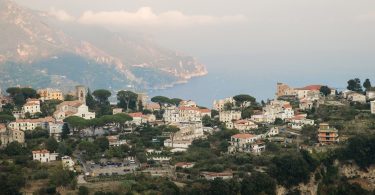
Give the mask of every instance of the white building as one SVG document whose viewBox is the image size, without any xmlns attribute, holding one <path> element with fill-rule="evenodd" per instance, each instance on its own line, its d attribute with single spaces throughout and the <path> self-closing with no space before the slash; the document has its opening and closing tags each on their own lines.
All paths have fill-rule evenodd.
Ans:
<svg viewBox="0 0 375 195">
<path fill-rule="evenodd" d="M 51 153 L 47 150 L 35 150 L 37 151 L 32 151 L 33 156 L 33 160 L 39 161 L 43 163 L 54 161 L 56 161 L 56 157 L 58 156 L 58 153 Z"/>
<path fill-rule="evenodd" d="M 211 110 L 207 109 L 202 109 L 198 107 L 192 107 L 182 106 L 178 107 L 172 106 L 171 107 L 167 107 L 163 115 L 164 121 L 170 123 L 175 123 L 184 122 L 182 123 L 191 122 L 200 122 L 205 115 L 206 117 L 206 115 L 211 117 Z"/>
<path fill-rule="evenodd" d="M 22 110 L 22 114 L 25 115 L 26 113 L 30 113 L 32 115 L 37 114 L 35 113 L 41 112 L 40 107 L 40 101 L 37 99 L 28 99 L 26 103 L 23 105 Z"/>
<path fill-rule="evenodd" d="M 245 131 L 251 130 L 253 129 L 257 129 L 258 127 L 259 126 L 252 121 L 253 120 L 248 119 L 245 119 L 241 120 L 237 120 L 232 122 L 228 122 L 226 123 L 226 127 L 229 129 L 236 129 L 242 132 Z"/>
<path fill-rule="evenodd" d="M 112 110 L 113 114 L 112 112 L 113 115 L 121 113 L 123 113 L 123 109 L 121 108 L 115 108 Z"/>
<path fill-rule="evenodd" d="M 52 137 L 56 139 L 54 140 L 61 141 L 61 136 L 64 123 L 62 122 L 57 122 L 55 123 L 50 123 L 49 126 L 49 133 L 50 137 Z"/>
<path fill-rule="evenodd" d="M 72 171 L 74 170 L 74 166 L 75 164 L 71 157 L 69 156 L 65 156 L 61 158 L 61 161 L 64 168 Z"/>
<path fill-rule="evenodd" d="M 361 103 L 366 103 L 367 99 L 365 95 L 359 93 L 353 92 L 354 93 L 349 93 L 347 96 L 347 100 L 349 101 Z"/>
<path fill-rule="evenodd" d="M 232 122 L 233 120 L 237 120 L 241 119 L 241 111 L 236 111 L 232 110 L 230 111 L 221 111 L 219 114 L 219 120 L 222 122 Z"/>
<path fill-rule="evenodd" d="M 301 110 L 311 110 L 313 108 L 314 102 L 310 100 L 305 99 L 301 99 L 303 100 L 300 100 L 299 107 Z"/>
<path fill-rule="evenodd" d="M 58 121 L 61 121 L 70 116 L 76 116 L 81 117 L 85 119 L 91 119 L 95 118 L 95 113 L 93 112 L 89 112 L 88 108 L 84 102 L 80 101 L 76 100 L 78 101 L 65 101 L 58 105 L 54 114 L 54 118 Z"/>
<path fill-rule="evenodd" d="M 375 114 L 375 101 L 371 101 L 371 113 L 374 114 Z"/>
<path fill-rule="evenodd" d="M 241 152 L 250 153 L 254 153 L 258 154 L 265 149 L 265 145 L 260 142 L 257 142 L 258 136 L 251 134 L 244 133 L 240 134 L 237 134 L 232 136 L 231 138 L 230 145 L 228 148 L 228 152 L 231 153 Z"/>
<path fill-rule="evenodd" d="M 273 100 L 263 108 L 263 114 L 266 122 L 271 123 L 273 123 L 277 117 L 283 120 L 294 117 L 294 111 L 292 107 L 289 102 L 280 100 Z"/>
<path fill-rule="evenodd" d="M 130 113 L 129 116 L 130 116 L 134 119 L 129 123 L 139 125 L 149 123 L 155 122 L 156 120 L 156 116 L 152 114 L 149 114 L 145 115 L 140 112 L 135 112 L 137 113 Z"/>
<path fill-rule="evenodd" d="M 33 130 L 37 127 L 39 127 L 43 129 L 49 129 L 49 125 L 52 123 L 55 123 L 55 119 L 51 117 L 44 117 L 46 118 L 30 119 L 18 119 L 15 121 L 11 122 L 8 126 L 10 128 L 14 130 L 20 130 L 24 131 L 29 130 Z"/>
<path fill-rule="evenodd" d="M 227 98 L 218 100 L 214 100 L 213 107 L 214 110 L 220 111 L 224 110 L 224 108 L 225 104 L 229 103 L 235 105 L 235 99 L 234 101 L 233 97 L 231 97 Z"/>
<path fill-rule="evenodd" d="M 293 129 L 297 130 L 301 130 L 304 126 L 308 125 L 312 125 L 311 126 L 315 124 L 314 120 L 310 119 L 308 119 L 307 120 L 306 115 L 297 115 L 287 121 L 291 122 L 287 125 Z"/>
</svg>

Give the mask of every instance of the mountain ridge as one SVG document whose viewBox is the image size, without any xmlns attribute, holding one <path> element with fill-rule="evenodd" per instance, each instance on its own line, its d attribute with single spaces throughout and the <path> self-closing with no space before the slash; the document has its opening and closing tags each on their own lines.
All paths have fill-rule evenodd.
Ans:
<svg viewBox="0 0 375 195">
<path fill-rule="evenodd" d="M 94 88 L 101 86 L 108 87 L 112 87 L 112 83 L 102 83 L 92 84 L 93 75 L 97 75 L 94 70 L 101 70 L 106 72 L 106 81 L 113 81 L 116 88 L 125 88 L 123 86 L 130 86 L 140 89 L 151 89 L 167 87 L 174 84 L 184 82 L 195 76 L 202 76 L 208 73 L 205 67 L 192 57 L 183 55 L 178 53 L 161 47 L 156 44 L 149 41 L 123 36 L 118 33 L 114 33 L 106 31 L 99 40 L 98 37 L 99 33 L 94 32 L 88 33 L 83 33 L 87 36 L 81 37 L 67 33 L 65 29 L 60 29 L 51 24 L 51 19 L 47 13 L 39 12 L 24 8 L 9 0 L 0 0 L 0 36 L 5 37 L 4 42 L 0 48 L 0 75 L 5 78 L 4 74 L 16 75 L 16 73 L 8 71 L 5 64 L 18 64 L 20 68 L 29 66 L 31 73 L 27 76 L 31 79 L 35 79 L 32 75 L 41 73 L 46 77 L 48 77 L 51 83 L 46 86 L 59 86 L 54 83 L 52 72 L 57 74 L 66 81 L 60 81 L 60 82 L 84 84 Z M 22 85 L 34 82 L 27 82 L 26 78 L 8 77 L 6 81 L 0 81 L 0 87 L 8 87 L 11 85 Z M 77 80 L 73 72 L 65 75 L 66 70 L 71 68 L 72 64 L 80 68 L 89 66 L 91 70 L 81 71 L 83 77 L 88 77 Z M 53 64 L 54 67 L 49 67 L 48 64 Z M 66 55 L 71 57 L 65 60 Z M 58 69 L 62 72 L 60 73 L 55 71 Z M 22 75 L 22 70 L 18 73 Z"/>
</svg>

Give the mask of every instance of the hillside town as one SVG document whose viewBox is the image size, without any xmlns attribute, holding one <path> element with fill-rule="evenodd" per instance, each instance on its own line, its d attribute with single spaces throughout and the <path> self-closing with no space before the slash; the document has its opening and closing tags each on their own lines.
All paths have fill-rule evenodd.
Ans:
<svg viewBox="0 0 375 195">
<path fill-rule="evenodd" d="M 1 93 L 0 100 L 0 167 L 22 167 L 23 173 L 14 179 L 21 183 L 16 187 L 6 184 L 9 188 L 25 194 L 46 193 L 50 190 L 63 194 L 72 194 L 87 190 L 93 194 L 97 191 L 112 192 L 118 188 L 144 193 L 148 190 L 135 185 L 121 183 L 138 180 L 154 185 L 169 185 L 170 192 L 163 191 L 162 194 L 186 194 L 197 193 L 208 190 L 197 184 L 201 182 L 211 185 L 228 185 L 228 181 L 243 182 L 253 182 L 258 179 L 263 179 L 266 184 L 255 183 L 254 190 L 268 186 L 271 191 L 262 191 L 266 194 L 286 194 L 294 192 L 305 194 L 317 194 L 318 186 L 320 190 L 349 183 L 367 192 L 375 191 L 375 181 L 364 177 L 360 168 L 369 167 L 375 163 L 375 158 L 368 157 L 367 164 L 357 163 L 359 159 L 368 156 L 339 156 L 333 151 L 358 150 L 349 147 L 355 143 L 352 139 L 364 135 L 361 142 L 366 147 L 366 139 L 370 139 L 375 128 L 375 89 L 369 84 L 362 84 L 356 79 L 351 79 L 346 90 L 340 90 L 324 85 L 311 85 L 295 88 L 283 83 L 277 83 L 274 99 L 258 102 L 252 95 L 242 94 L 213 101 L 212 107 L 208 108 L 197 104 L 194 100 L 185 100 L 174 97 L 157 96 L 149 98 L 146 93 L 138 93 L 126 90 L 114 92 L 104 89 L 92 91 L 85 86 L 77 86 L 70 92 L 66 93 L 58 89 L 33 89 L 29 87 L 11 87 Z M 345 177 L 347 183 L 323 183 L 331 170 L 342 170 L 335 177 Z M 357 175 L 348 177 L 337 163 L 347 166 L 349 161 L 352 167 L 358 166 Z M 308 166 L 296 172 L 293 179 L 286 177 L 294 166 Z M 110 102 L 110 96 L 115 96 L 118 102 Z M 252 191 L 258 195 L 261 191 Z M 134 188 L 120 187 L 124 185 Z"/>
</svg>

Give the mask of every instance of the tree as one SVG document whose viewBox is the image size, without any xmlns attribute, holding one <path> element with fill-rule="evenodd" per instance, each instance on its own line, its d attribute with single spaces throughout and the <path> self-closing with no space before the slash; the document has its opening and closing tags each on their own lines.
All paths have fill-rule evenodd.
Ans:
<svg viewBox="0 0 375 195">
<path fill-rule="evenodd" d="M 88 89 L 88 91 L 86 95 L 86 104 L 89 108 L 90 110 L 94 110 L 95 108 L 96 103 L 93 96 L 92 95 L 90 89 Z"/>
<path fill-rule="evenodd" d="M 109 142 L 107 138 L 105 137 L 100 137 L 94 140 L 94 144 L 98 146 L 101 150 L 102 151 L 104 151 L 108 149 L 109 147 Z"/>
<path fill-rule="evenodd" d="M 119 91 L 117 94 L 118 106 L 128 111 L 129 109 L 130 108 L 134 110 L 136 109 L 137 100 L 138 96 L 137 94 L 131 91 Z"/>
<path fill-rule="evenodd" d="M 76 100 L 76 97 L 72 95 L 68 94 L 67 93 L 64 97 L 64 101 L 72 101 Z"/>
<path fill-rule="evenodd" d="M 236 101 L 236 106 L 241 108 L 241 111 L 245 108 L 251 105 L 252 104 L 256 103 L 256 98 L 253 97 L 249 95 L 243 94 L 239 94 L 241 95 L 237 95 L 232 98 Z"/>
<path fill-rule="evenodd" d="M 363 91 L 362 89 L 361 82 L 359 78 L 354 78 L 356 79 L 352 79 L 347 82 L 348 84 L 347 89 L 353 91 L 357 92 L 361 92 Z"/>
<path fill-rule="evenodd" d="M 106 104 L 104 103 L 108 102 L 108 98 L 111 96 L 111 92 L 107 90 L 103 89 L 97 89 L 99 90 L 95 90 L 92 94 L 99 103 L 100 104 Z"/>
<path fill-rule="evenodd" d="M 69 134 L 70 134 L 70 129 L 68 123 L 64 123 L 62 129 L 61 137 L 63 140 L 67 139 Z"/>
<path fill-rule="evenodd" d="M 151 97 L 151 101 L 155 103 L 158 103 L 161 109 L 163 108 L 164 104 L 168 104 L 170 103 L 170 99 L 168 97 L 162 96 L 156 96 L 152 98 Z"/>
<path fill-rule="evenodd" d="M 175 126 L 169 125 L 170 126 L 166 126 L 164 130 L 166 132 L 170 132 L 171 134 L 171 135 L 170 138 L 171 136 L 172 148 L 173 148 L 175 133 L 179 131 L 180 130 L 179 128 Z"/>
<path fill-rule="evenodd" d="M 176 106 L 179 106 L 180 102 L 183 101 L 182 99 L 178 98 L 172 98 L 171 100 L 170 98 L 170 103 Z"/>
<path fill-rule="evenodd" d="M 76 129 L 80 130 L 85 128 L 89 125 L 88 124 L 87 120 L 84 119 L 80 117 L 76 116 L 71 116 L 64 119 L 64 122 L 68 123 L 69 125 L 75 129 Z"/>
<path fill-rule="evenodd" d="M 322 86 L 320 89 L 320 93 L 324 95 L 325 96 L 327 96 L 331 94 L 331 89 L 327 86 Z"/>
<path fill-rule="evenodd" d="M 233 106 L 234 106 L 233 103 L 229 102 L 226 102 L 224 105 L 224 110 L 227 111 L 232 110 Z"/>
<path fill-rule="evenodd" d="M 370 90 L 372 86 L 370 80 L 368 79 L 367 78 L 363 84 L 363 86 L 366 90 L 366 91 Z"/>
<path fill-rule="evenodd" d="M 273 159 L 273 163 L 274 163 L 270 168 L 270 173 L 273 177 L 277 179 L 278 183 L 287 187 L 288 187 L 299 184 L 301 182 L 305 182 L 309 180 L 310 176 L 310 166 L 300 154 L 285 154 L 287 155 L 277 156 Z"/>
<path fill-rule="evenodd" d="M 14 116 L 6 114 L 0 114 L 0 123 L 4 123 L 7 124 L 11 122 L 16 120 Z"/>
<path fill-rule="evenodd" d="M 51 152 L 53 152 L 57 151 L 59 143 L 58 145 L 58 142 L 53 138 L 51 137 L 47 139 L 45 143 L 46 149 Z"/>
<path fill-rule="evenodd" d="M 89 193 L 89 189 L 85 186 L 80 186 L 78 190 L 78 194 L 81 195 L 88 195 Z"/>
<path fill-rule="evenodd" d="M 42 101 L 41 108 L 42 116 L 44 116 L 44 117 L 53 115 L 53 114 L 56 110 L 56 106 L 62 102 L 63 101 L 57 100 L 47 100 L 43 102 Z"/>
<path fill-rule="evenodd" d="M 73 172 L 69 171 L 70 170 L 63 169 L 62 165 L 58 165 L 60 166 L 57 166 L 52 169 L 51 168 L 49 179 L 50 183 L 56 186 L 62 186 L 66 187 L 68 186 L 75 187 L 76 180 Z"/>
<path fill-rule="evenodd" d="M 210 182 L 210 193 L 211 195 L 215 195 L 230 194 L 230 191 L 228 183 L 223 180 L 224 179 L 219 178 L 215 178 L 214 180 Z"/>
<path fill-rule="evenodd" d="M 256 172 L 252 174 L 250 175 L 252 176 L 248 176 L 243 179 L 241 185 L 241 194 L 266 194 L 271 195 L 275 194 L 276 188 L 276 181 L 272 178 L 266 174 Z"/>
</svg>

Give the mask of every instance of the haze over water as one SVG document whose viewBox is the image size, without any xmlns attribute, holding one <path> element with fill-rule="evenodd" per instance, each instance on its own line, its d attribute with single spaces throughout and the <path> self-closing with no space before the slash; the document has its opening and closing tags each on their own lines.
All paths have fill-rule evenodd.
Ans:
<svg viewBox="0 0 375 195">
<path fill-rule="evenodd" d="M 336 56 L 321 55 L 313 57 L 308 57 L 297 55 L 293 58 L 276 54 L 262 55 L 230 56 L 200 57 L 201 61 L 207 65 L 209 74 L 203 77 L 195 78 L 185 84 L 181 84 L 171 88 L 150 92 L 148 96 L 162 95 L 170 97 L 175 97 L 194 100 L 199 104 L 211 108 L 213 100 L 233 96 L 239 94 L 249 94 L 257 98 L 258 101 L 270 99 L 274 98 L 277 82 L 284 82 L 294 87 L 301 87 L 311 84 L 325 84 L 340 90 L 346 88 L 346 83 L 348 79 L 359 77 L 362 81 L 366 78 L 369 78 L 375 82 L 375 59 L 365 58 L 365 54 L 351 55 L 342 54 L 338 53 Z M 363 67 L 362 64 L 374 64 L 374 66 Z"/>
</svg>

